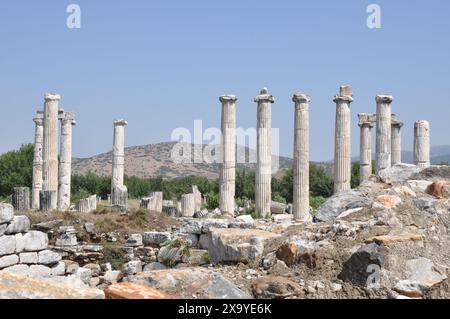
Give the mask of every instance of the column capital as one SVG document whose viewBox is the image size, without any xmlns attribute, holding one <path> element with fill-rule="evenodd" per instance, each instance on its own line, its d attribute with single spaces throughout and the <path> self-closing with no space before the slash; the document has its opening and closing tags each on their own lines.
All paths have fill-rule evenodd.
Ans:
<svg viewBox="0 0 450 319">
<path fill-rule="evenodd" d="M 415 127 L 423 126 L 425 127 L 429 127 L 430 125 L 430 123 L 428 121 L 424 120 L 419 120 L 415 122 Z"/>
<path fill-rule="evenodd" d="M 311 100 L 310 96 L 304 93 L 300 92 L 295 92 L 293 96 L 293 102 L 298 103 L 310 103 L 311 101 Z"/>
<path fill-rule="evenodd" d="M 376 114 L 366 113 L 359 113 L 358 116 L 359 120 L 358 125 L 361 127 L 365 126 L 369 126 L 370 128 L 374 127 L 374 126 L 376 122 Z"/>
<path fill-rule="evenodd" d="M 271 95 L 269 93 L 267 88 L 264 88 L 260 91 L 260 95 L 256 96 L 254 100 L 256 103 L 260 103 L 260 102 L 264 103 L 265 102 L 274 103 L 275 101 L 274 97 Z"/>
<path fill-rule="evenodd" d="M 379 103 L 387 103 L 389 104 L 393 102 L 393 96 L 391 95 L 377 95 L 376 98 L 376 102 Z"/>
<path fill-rule="evenodd" d="M 61 98 L 61 96 L 57 94 L 51 93 L 46 93 L 45 96 L 45 101 L 59 101 Z"/>
<path fill-rule="evenodd" d="M 60 118 L 61 122 L 65 124 L 69 124 L 69 122 L 72 126 L 76 125 L 75 114 L 72 112 L 64 112 Z"/>
<path fill-rule="evenodd" d="M 404 123 L 400 121 L 392 121 L 391 126 L 397 128 L 402 128 L 404 125 Z"/>
<path fill-rule="evenodd" d="M 124 126 L 128 125 L 128 122 L 126 120 L 122 119 L 119 119 L 114 121 L 114 126 Z"/>
<path fill-rule="evenodd" d="M 232 102 L 236 102 L 238 98 L 236 97 L 238 96 L 232 95 L 223 95 L 219 97 L 220 102 L 223 103 Z"/>
<path fill-rule="evenodd" d="M 350 103 L 354 101 L 353 96 L 353 94 L 351 86 L 347 85 L 344 85 L 340 87 L 340 94 L 335 96 L 333 101 L 337 103 L 340 102 L 346 102 Z"/>
<path fill-rule="evenodd" d="M 34 123 L 38 126 L 43 126 L 43 121 L 45 120 L 41 117 L 37 117 L 33 119 Z"/>
</svg>

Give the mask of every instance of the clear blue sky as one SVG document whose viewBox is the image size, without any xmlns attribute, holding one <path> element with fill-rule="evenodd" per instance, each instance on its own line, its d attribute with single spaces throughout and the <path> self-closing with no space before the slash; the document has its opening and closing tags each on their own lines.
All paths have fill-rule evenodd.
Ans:
<svg viewBox="0 0 450 319">
<path fill-rule="evenodd" d="M 352 105 L 353 154 L 359 153 L 359 131 L 356 123 L 358 112 L 375 112 L 375 94 L 390 93 L 394 95 L 393 111 L 404 120 L 404 149 L 412 149 L 413 121 L 426 118 L 432 122 L 432 145 L 450 144 L 450 0 L 415 1 L 359 0 L 333 1 L 269 0 L 135 0 L 131 1 L 81 0 L 45 0 L 35 1 L 0 1 L 0 86 L 1 102 L 0 153 L 33 141 L 34 124 L 32 120 L 36 110 L 42 108 L 44 92 L 61 93 L 63 109 L 76 112 L 78 123 L 74 130 L 74 157 L 84 157 L 110 150 L 112 145 L 112 121 L 116 118 L 127 118 L 126 142 L 128 146 L 167 141 L 175 127 L 193 128 L 193 120 L 203 119 L 205 126 L 220 126 L 220 94 L 229 93 L 238 95 L 238 127 L 255 127 L 256 108 L 253 98 L 263 86 L 267 86 L 276 99 L 273 109 L 273 126 L 281 129 L 281 154 L 292 154 L 293 134 L 293 111 L 292 94 L 296 91 L 303 91 L 311 95 L 311 156 L 313 160 L 327 160 L 333 157 L 335 106 L 332 99 L 341 84 L 350 84 L 354 87 L 355 101 Z M 66 27 L 66 7 L 71 3 L 80 4 L 82 11 L 82 29 L 72 31 Z M 382 11 L 382 29 L 372 30 L 366 27 L 366 8 L 371 3 L 380 4 Z"/>
</svg>

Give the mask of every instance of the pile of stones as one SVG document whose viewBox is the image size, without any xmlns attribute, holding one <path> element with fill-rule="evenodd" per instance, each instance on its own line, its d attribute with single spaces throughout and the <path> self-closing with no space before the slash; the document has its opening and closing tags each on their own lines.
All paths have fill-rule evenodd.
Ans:
<svg viewBox="0 0 450 319">
<path fill-rule="evenodd" d="M 6 204 L 0 204 L 0 270 L 4 270 L 29 276 L 46 277 L 62 275 L 65 273 L 65 266 L 59 254 L 48 249 L 48 235 L 39 231 L 30 230 L 30 219 L 26 216 L 14 216 L 14 210 L 12 205 Z"/>
</svg>

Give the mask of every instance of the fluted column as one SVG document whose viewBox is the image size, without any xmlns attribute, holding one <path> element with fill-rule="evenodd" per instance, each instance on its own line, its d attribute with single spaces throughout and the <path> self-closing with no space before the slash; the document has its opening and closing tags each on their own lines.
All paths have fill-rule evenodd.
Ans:
<svg viewBox="0 0 450 319">
<path fill-rule="evenodd" d="M 59 210 L 64 211 L 69 210 L 71 202 L 71 175 L 72 153 L 72 127 L 76 124 L 75 117 L 74 113 L 69 112 L 65 112 L 61 119 L 61 141 L 60 152 L 59 175 L 58 207 Z"/>
<path fill-rule="evenodd" d="M 40 191 L 42 190 L 43 176 L 43 161 L 42 157 L 43 147 L 43 113 L 38 113 L 36 118 L 34 118 L 35 128 L 34 150 L 33 169 L 32 194 L 31 208 L 37 210 L 40 206 L 39 202 L 40 196 Z"/>
<path fill-rule="evenodd" d="M 391 115 L 393 116 L 392 120 L 391 131 L 391 164 L 394 165 L 400 164 L 402 161 L 402 145 L 401 147 L 402 141 L 401 132 L 402 128 L 405 124 L 403 123 L 397 119 L 395 115 Z"/>
<path fill-rule="evenodd" d="M 124 183 L 124 169 L 125 153 L 124 130 L 125 126 L 129 123 L 123 119 L 114 121 L 114 129 L 113 152 L 112 179 L 111 193 L 112 206 L 119 206 L 123 208 L 127 207 L 127 189 Z"/>
<path fill-rule="evenodd" d="M 267 89 L 265 87 L 255 99 L 257 106 L 257 162 L 255 200 L 256 204 L 256 213 L 260 216 L 264 218 L 270 217 L 271 213 L 270 207 L 271 205 L 271 178 L 272 137 L 272 118 L 271 111 L 274 100 L 273 96 L 269 94 Z"/>
<path fill-rule="evenodd" d="M 393 100 L 392 96 L 388 95 L 376 95 L 377 113 L 376 138 L 376 174 L 379 174 L 380 171 L 391 167 L 391 129 L 392 121 L 391 104 Z"/>
<path fill-rule="evenodd" d="M 415 122 L 414 135 L 414 164 L 420 167 L 426 168 L 431 165 L 430 160 L 430 125 L 428 121 L 422 120 Z"/>
<path fill-rule="evenodd" d="M 335 96 L 334 101 L 336 105 L 335 143 L 334 177 L 334 193 L 336 194 L 351 189 L 351 120 L 350 103 L 353 102 L 352 91 L 351 86 L 341 86 L 339 95 Z"/>
<path fill-rule="evenodd" d="M 295 102 L 294 145 L 294 160 L 293 175 L 294 179 L 293 192 L 293 214 L 295 219 L 304 222 L 312 222 L 312 217 L 310 213 L 309 194 L 309 108 L 310 98 L 308 95 L 301 93 L 296 93 L 293 97 L 293 102 Z"/>
<path fill-rule="evenodd" d="M 360 128 L 360 181 L 361 183 L 369 179 L 372 174 L 372 152 L 371 131 L 374 126 L 376 119 L 376 114 L 358 113 L 359 120 L 358 124 Z"/>
<path fill-rule="evenodd" d="M 60 96 L 55 94 L 46 94 L 45 97 L 44 113 L 43 144 L 43 192 L 47 192 L 44 197 L 49 203 L 45 205 L 45 209 L 57 209 L 58 175 L 58 117 Z"/>
<path fill-rule="evenodd" d="M 236 154 L 236 105 L 237 97 L 233 95 L 220 96 L 220 102 L 222 103 L 221 124 L 222 139 L 221 146 L 222 160 L 220 174 L 220 202 L 219 207 L 222 213 L 226 213 L 234 215 L 235 207 L 235 188 Z"/>
</svg>

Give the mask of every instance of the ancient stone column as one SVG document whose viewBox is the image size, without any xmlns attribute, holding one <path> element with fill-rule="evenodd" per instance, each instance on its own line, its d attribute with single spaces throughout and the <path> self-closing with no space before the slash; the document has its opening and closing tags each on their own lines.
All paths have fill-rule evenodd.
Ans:
<svg viewBox="0 0 450 319">
<path fill-rule="evenodd" d="M 256 212 L 260 217 L 265 218 L 270 217 L 271 213 L 270 209 L 271 201 L 271 173 L 272 169 L 271 165 L 272 155 L 272 104 L 275 102 L 273 96 L 269 94 L 267 88 L 263 88 L 255 99 L 257 106 L 257 160 L 255 194 Z"/>
<path fill-rule="evenodd" d="M 42 197 L 49 202 L 44 205 L 46 210 L 52 210 L 57 208 L 58 175 L 58 117 L 60 96 L 55 94 L 46 94 L 45 97 L 43 129 L 43 191 L 47 193 Z"/>
<path fill-rule="evenodd" d="M 394 165 L 400 164 L 402 161 L 402 146 L 401 148 L 402 141 L 401 134 L 401 130 L 404 125 L 405 124 L 400 121 L 399 121 L 395 115 L 391 115 L 393 116 L 392 120 L 391 131 L 391 164 Z"/>
<path fill-rule="evenodd" d="M 27 187 L 15 187 L 13 191 L 12 200 L 12 204 L 15 210 L 18 211 L 22 211 L 24 212 L 29 210 L 30 208 L 30 189 Z"/>
<path fill-rule="evenodd" d="M 391 104 L 393 100 L 393 97 L 389 95 L 377 95 L 376 98 L 377 109 L 376 140 L 376 174 L 379 174 L 380 171 L 391 167 L 391 131 L 392 119 Z"/>
<path fill-rule="evenodd" d="M 431 165 L 430 160 L 430 125 L 428 121 L 422 120 L 415 122 L 414 133 L 414 164 L 420 167 L 426 168 Z"/>
<path fill-rule="evenodd" d="M 163 193 L 161 192 L 151 192 L 148 197 L 142 198 L 140 204 L 140 208 L 148 209 L 149 210 L 153 212 L 162 213 L 163 209 Z"/>
<path fill-rule="evenodd" d="M 112 177 L 111 197 L 112 205 L 120 207 L 126 209 L 127 205 L 128 192 L 126 187 L 124 184 L 124 164 L 125 154 L 124 147 L 125 149 L 124 136 L 124 128 L 128 123 L 124 120 L 115 120 L 114 123 L 114 131 L 113 154 Z"/>
<path fill-rule="evenodd" d="M 65 112 L 61 119 L 61 143 L 60 152 L 59 175 L 58 207 L 59 210 L 64 211 L 69 210 L 71 202 L 70 200 L 71 192 L 71 174 L 72 152 L 72 126 L 76 125 L 74 113 L 69 112 Z"/>
<path fill-rule="evenodd" d="M 376 114 L 358 113 L 359 120 L 358 124 L 360 128 L 360 179 L 361 183 L 369 179 L 372 174 L 372 152 L 371 131 L 376 121 Z"/>
<path fill-rule="evenodd" d="M 353 102 L 352 91 L 351 86 L 341 86 L 339 95 L 335 96 L 334 101 L 336 105 L 335 142 L 334 176 L 334 192 L 335 194 L 352 189 L 351 188 L 351 120 L 350 103 Z"/>
<path fill-rule="evenodd" d="M 193 217 L 195 213 L 195 198 L 194 194 L 184 194 L 186 195 L 182 195 L 181 204 L 181 216 L 186 217 Z"/>
<path fill-rule="evenodd" d="M 235 180 L 236 158 L 236 136 L 235 132 L 236 128 L 236 105 L 237 97 L 232 95 L 220 96 L 220 102 L 222 103 L 221 128 L 222 135 L 221 138 L 221 158 L 222 160 L 220 174 L 220 192 L 219 196 L 220 198 L 219 207 L 222 213 L 226 213 L 234 215 L 235 203 Z"/>
<path fill-rule="evenodd" d="M 293 97 L 293 102 L 295 102 L 294 145 L 294 153 L 293 176 L 294 180 L 293 187 L 293 214 L 295 219 L 304 222 L 312 222 L 312 217 L 310 213 L 309 196 L 309 108 L 310 98 L 308 95 L 301 93 L 296 93 Z"/>
<path fill-rule="evenodd" d="M 43 164 L 42 156 L 43 146 L 43 113 L 38 113 L 36 118 L 33 120 L 35 123 L 35 130 L 34 149 L 33 170 L 32 193 L 31 208 L 37 210 L 41 206 L 39 205 L 40 191 L 42 190 L 43 174 L 42 168 Z"/>
<path fill-rule="evenodd" d="M 192 193 L 194 194 L 195 202 L 195 212 L 199 212 L 201 210 L 202 204 L 202 195 L 200 191 L 199 190 L 197 185 L 193 185 L 192 188 Z"/>
</svg>

